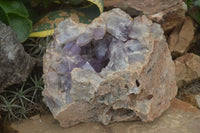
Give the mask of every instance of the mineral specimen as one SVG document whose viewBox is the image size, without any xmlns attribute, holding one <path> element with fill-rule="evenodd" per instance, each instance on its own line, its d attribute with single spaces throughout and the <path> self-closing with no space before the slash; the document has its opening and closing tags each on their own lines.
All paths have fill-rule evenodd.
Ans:
<svg viewBox="0 0 200 133">
<path fill-rule="evenodd" d="M 28 76 L 32 70 L 32 67 L 33 69 L 35 63 L 34 59 L 29 56 L 24 50 L 23 46 L 20 43 L 17 38 L 17 35 L 12 29 L 1 22 L 0 23 L 0 92 L 5 88 L 9 86 L 14 84 L 18 84 L 21 82 L 25 81 Z"/>
<path fill-rule="evenodd" d="M 90 24 L 86 25 L 73 22 L 70 18 L 60 23 L 54 35 L 54 40 L 48 47 L 44 59 L 44 73 L 45 89 L 43 92 L 45 102 L 53 114 L 55 119 L 57 119 L 63 127 L 68 127 L 83 122 L 100 122 L 106 125 L 118 121 L 129 121 L 141 119 L 143 121 L 152 121 L 159 116 L 170 106 L 170 101 L 176 95 L 177 91 L 175 76 L 175 67 L 173 62 L 162 30 L 159 24 L 154 23 L 145 16 L 138 17 L 133 20 L 128 14 L 119 9 L 113 9 L 113 10 L 103 13 Z"/>
</svg>

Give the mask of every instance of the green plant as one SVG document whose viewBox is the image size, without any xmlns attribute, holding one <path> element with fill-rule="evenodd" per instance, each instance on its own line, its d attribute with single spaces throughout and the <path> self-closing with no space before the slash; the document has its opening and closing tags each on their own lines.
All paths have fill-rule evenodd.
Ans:
<svg viewBox="0 0 200 133">
<path fill-rule="evenodd" d="M 25 83 L 24 83 L 20 86 L 12 88 L 11 88 L 0 95 L 0 106 L 1 114 L 4 119 L 5 120 L 11 122 L 9 121 L 16 120 L 20 120 L 23 118 L 27 118 L 39 112 L 41 112 L 45 110 L 44 105 L 42 102 L 42 97 L 41 93 L 43 89 L 44 86 L 43 81 L 41 76 L 32 75 L 34 76 L 30 76 L 29 80 Z"/>
<path fill-rule="evenodd" d="M 22 118 L 29 119 L 27 118 L 31 115 L 30 114 L 34 113 L 32 109 L 33 108 L 31 108 L 26 104 L 27 105 L 23 105 L 17 110 L 14 112 L 17 114 L 18 120 L 24 119 Z"/>
<path fill-rule="evenodd" d="M 197 7 L 199 8 L 194 8 L 193 11 L 190 12 L 189 10 L 189 14 L 199 25 L 200 23 L 200 0 L 187 0 L 186 3 L 189 9 L 190 8 Z"/>
<path fill-rule="evenodd" d="M 86 0 L 33 0 L 34 4 L 36 5 L 43 4 L 46 9 L 51 3 L 56 3 L 61 4 L 59 3 L 66 4 L 78 5 L 84 2 Z"/>
<path fill-rule="evenodd" d="M 73 5 L 78 5 L 84 2 L 86 0 L 62 0 L 62 2 L 68 2 Z"/>
<path fill-rule="evenodd" d="M 25 41 L 28 37 L 32 28 L 32 22 L 29 18 L 28 20 L 28 12 L 26 8 L 22 2 L 18 0 L 10 1 L 0 0 L 0 20 L 6 24 L 7 25 L 11 26 L 11 27 L 17 34 L 17 36 L 20 41 L 21 42 Z"/>
<path fill-rule="evenodd" d="M 41 97 L 42 97 L 41 93 L 44 89 L 44 85 L 42 77 L 39 77 L 39 78 L 35 75 L 30 77 L 32 83 L 30 85 L 30 89 L 31 87 L 33 91 L 31 100 L 36 102 L 38 102 L 36 103 L 41 102 Z"/>
<path fill-rule="evenodd" d="M 30 100 L 31 96 L 30 92 L 32 91 L 32 88 L 25 88 L 25 83 L 23 83 L 21 87 L 17 88 L 16 87 L 14 91 L 12 90 L 8 90 L 5 92 L 11 93 L 13 95 L 14 99 L 19 99 L 19 100 L 22 106 L 23 105 L 24 107 L 24 101 L 30 102 L 30 103 L 34 104 L 34 102 Z"/>
<path fill-rule="evenodd" d="M 194 0 L 189 0 L 185 1 L 186 5 L 189 7 L 190 7 L 194 4 L 192 4 Z"/>
<path fill-rule="evenodd" d="M 60 0 L 31 0 L 31 5 L 35 7 L 36 6 L 40 5 L 41 4 L 46 8 L 52 3 L 56 3 Z"/>
<path fill-rule="evenodd" d="M 13 118 L 18 119 L 18 118 L 15 113 L 16 110 L 21 108 L 22 107 L 17 104 L 16 103 L 15 98 L 13 98 L 9 99 L 1 95 L 0 96 L 0 102 L 1 100 L 0 108 L 3 116 L 4 115 L 5 115 L 5 119 L 8 119 L 6 120 L 11 121 Z"/>
<path fill-rule="evenodd" d="M 25 42 L 24 46 L 26 50 L 32 57 L 36 57 L 39 58 L 43 56 L 46 50 L 46 48 L 48 44 L 52 39 L 52 37 L 50 36 L 45 37 L 47 38 L 30 38 L 26 41 L 28 42 Z"/>
</svg>

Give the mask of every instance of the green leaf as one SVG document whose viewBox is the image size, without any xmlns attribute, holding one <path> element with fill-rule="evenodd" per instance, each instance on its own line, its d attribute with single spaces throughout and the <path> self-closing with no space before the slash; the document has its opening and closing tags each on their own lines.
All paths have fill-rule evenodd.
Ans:
<svg viewBox="0 0 200 133">
<path fill-rule="evenodd" d="M 191 16 L 199 25 L 200 23 L 200 13 L 194 13 L 196 14 L 191 14 Z"/>
<path fill-rule="evenodd" d="M 32 28 L 32 21 L 25 17 L 21 16 L 11 13 L 9 13 L 8 16 L 9 16 L 10 24 L 11 28 L 17 33 L 17 36 L 20 41 L 21 42 L 25 41 L 28 37 Z"/>
<path fill-rule="evenodd" d="M 45 8 L 49 8 L 47 7 L 50 5 L 51 1 L 49 1 L 43 0 L 43 4 Z"/>
<path fill-rule="evenodd" d="M 73 5 L 77 5 L 82 3 L 83 2 L 85 1 L 83 0 L 69 0 L 69 2 Z"/>
<path fill-rule="evenodd" d="M 9 20 L 8 16 L 4 10 L 2 10 L 4 9 L 0 7 L 0 21 L 1 21 L 7 25 L 9 25 Z"/>
<path fill-rule="evenodd" d="M 24 5 L 21 1 L 6 1 L 0 0 L 0 6 L 4 9 L 6 13 L 13 13 L 17 14 L 21 16 L 28 17 L 28 12 Z"/>
<path fill-rule="evenodd" d="M 61 10 L 56 11 L 48 13 L 48 14 L 35 24 L 35 26 L 33 26 L 33 28 L 32 32 L 29 37 L 44 37 L 49 36 L 53 34 L 53 29 L 56 28 L 59 23 L 64 20 L 73 16 L 73 17 L 76 15 L 76 22 L 78 22 L 82 23 L 87 24 L 91 23 L 93 19 L 94 19 L 100 15 L 100 12 L 98 8 L 95 4 L 90 4 L 92 5 L 85 7 L 87 8 L 77 8 Z"/>
</svg>

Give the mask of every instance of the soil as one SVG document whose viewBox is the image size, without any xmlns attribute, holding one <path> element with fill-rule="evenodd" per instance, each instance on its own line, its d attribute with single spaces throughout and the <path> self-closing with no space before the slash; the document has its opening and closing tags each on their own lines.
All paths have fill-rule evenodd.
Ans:
<svg viewBox="0 0 200 133">
<path fill-rule="evenodd" d="M 14 122 L 16 123 L 12 123 L 11 127 L 19 131 L 19 133 L 161 133 L 159 132 L 166 133 L 199 133 L 200 129 L 200 110 L 194 107 L 187 103 L 181 101 L 177 99 L 174 99 L 170 108 L 160 117 L 154 121 L 153 122 L 145 123 L 139 121 L 114 123 L 106 126 L 98 123 L 84 123 L 68 128 L 61 128 L 56 120 L 54 120 L 51 114 L 34 117 L 34 119 L 30 120 L 24 120 L 20 123 Z M 12 133 L 10 132 L 5 132 L 8 133 Z"/>
</svg>

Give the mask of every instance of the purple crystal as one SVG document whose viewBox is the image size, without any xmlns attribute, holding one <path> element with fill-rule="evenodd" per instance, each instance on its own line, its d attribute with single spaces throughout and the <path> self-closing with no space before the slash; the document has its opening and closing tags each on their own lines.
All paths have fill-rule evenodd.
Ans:
<svg viewBox="0 0 200 133">
<path fill-rule="evenodd" d="M 88 26 L 89 28 L 92 32 L 94 40 L 98 40 L 103 39 L 103 38 L 106 33 L 106 25 L 104 20 L 102 19 L 104 18 L 98 18 L 92 21 L 94 22 L 92 23 Z"/>
<path fill-rule="evenodd" d="M 115 71 L 124 69 L 128 64 L 127 62 L 126 55 L 124 49 L 124 43 L 120 41 L 114 41 L 113 43 L 112 41 L 112 45 L 111 43 L 109 50 L 110 48 L 110 63 L 109 61 L 108 67 L 110 67 L 110 69 Z"/>
<path fill-rule="evenodd" d="M 87 62 L 80 68 L 85 69 L 86 69 L 94 71 L 94 68 L 89 64 L 91 63 Z"/>
<path fill-rule="evenodd" d="M 130 40 L 125 43 L 125 48 L 128 53 L 128 51 L 131 52 L 140 51 L 145 47 L 143 46 L 142 45 L 138 40 Z"/>
<path fill-rule="evenodd" d="M 62 63 L 61 63 L 57 65 L 56 70 L 58 74 L 63 75 L 67 74 L 69 71 L 68 67 L 66 67 L 66 64 Z"/>
<path fill-rule="evenodd" d="M 93 68 L 96 72 L 100 72 L 101 70 L 101 62 L 100 61 L 96 59 L 93 59 L 89 61 L 89 63 Z"/>
<path fill-rule="evenodd" d="M 103 28 L 98 27 L 96 28 L 95 28 L 93 32 L 93 36 L 95 40 L 103 39 L 103 38 L 105 34 L 105 30 L 101 29 Z"/>
<path fill-rule="evenodd" d="M 83 46 L 88 44 L 93 38 L 91 31 L 88 31 L 88 32 L 81 34 L 78 38 L 76 42 L 79 46 Z"/>
<path fill-rule="evenodd" d="M 95 55 L 97 59 L 101 61 L 106 61 L 104 60 L 108 59 L 108 52 L 109 46 L 112 40 L 112 36 L 108 34 L 102 39 L 97 41 L 93 41 L 93 43 L 95 47 Z"/>
<path fill-rule="evenodd" d="M 81 49 L 75 42 L 71 42 L 73 43 L 70 43 L 64 46 L 63 50 L 64 54 L 71 55 L 78 55 L 80 53 Z"/>
<path fill-rule="evenodd" d="M 109 16 L 102 15 L 104 19 L 106 22 L 107 32 L 109 33 L 116 38 L 121 41 L 127 41 L 128 39 L 129 30 L 128 32 L 129 26 L 133 25 L 132 24 L 132 20 L 126 13 L 122 12 L 117 12 L 117 10 L 115 10 L 115 11 L 111 13 L 112 17 L 107 17 Z M 125 17 L 118 17 L 122 15 Z"/>
</svg>

